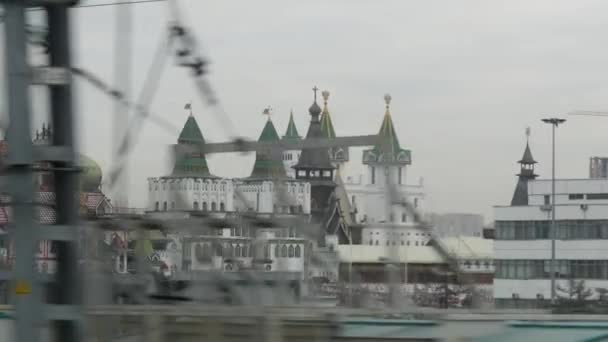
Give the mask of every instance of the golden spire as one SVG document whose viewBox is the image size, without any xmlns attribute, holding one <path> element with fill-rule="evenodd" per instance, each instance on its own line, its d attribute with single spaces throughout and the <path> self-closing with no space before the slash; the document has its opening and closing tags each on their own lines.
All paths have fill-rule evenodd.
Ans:
<svg viewBox="0 0 608 342">
<path fill-rule="evenodd" d="M 386 115 L 390 115 L 390 103 L 392 99 L 391 95 L 387 93 L 388 94 L 385 94 L 384 98 L 386 106 Z"/>
<path fill-rule="evenodd" d="M 324 90 L 323 92 L 322 90 L 322 96 L 324 100 L 324 104 L 323 113 L 324 114 L 328 112 L 328 105 L 327 107 L 328 100 L 330 93 L 328 90 Z"/>
</svg>

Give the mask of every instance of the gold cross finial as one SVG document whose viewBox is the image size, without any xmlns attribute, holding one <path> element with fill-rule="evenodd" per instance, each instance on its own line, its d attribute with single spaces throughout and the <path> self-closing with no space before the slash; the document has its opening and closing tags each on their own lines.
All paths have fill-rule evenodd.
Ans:
<svg viewBox="0 0 608 342">
<path fill-rule="evenodd" d="M 327 105 L 327 103 L 330 93 L 329 91 L 325 90 L 326 91 L 322 91 L 322 93 L 321 93 L 324 100 L 324 104 Z"/>
<path fill-rule="evenodd" d="M 316 103 L 317 97 L 317 91 L 320 89 L 316 86 L 315 85 L 312 89 L 314 93 L 314 100 Z"/>
</svg>

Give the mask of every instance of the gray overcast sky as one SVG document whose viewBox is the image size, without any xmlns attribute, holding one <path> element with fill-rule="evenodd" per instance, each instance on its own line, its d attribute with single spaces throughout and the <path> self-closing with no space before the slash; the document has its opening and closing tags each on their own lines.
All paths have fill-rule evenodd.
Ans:
<svg viewBox="0 0 608 342">
<path fill-rule="evenodd" d="M 240 135 L 256 138 L 264 124 L 261 110 L 270 104 L 274 109 L 273 121 L 282 134 L 292 107 L 300 133 L 306 133 L 313 84 L 331 91 L 330 108 L 337 134 L 368 134 L 377 132 L 383 115 L 383 95 L 388 92 L 393 96 L 392 112 L 402 146 L 412 150 L 413 164 L 410 169 L 409 182 L 425 177 L 428 211 L 481 213 L 491 220 L 492 205 L 509 203 L 519 167 L 514 163 L 521 157 L 525 145 L 524 128 L 532 127 L 531 147 L 541 176 L 550 176 L 550 130 L 539 121 L 546 115 L 561 115 L 575 109 L 608 110 L 606 72 L 608 66 L 607 1 L 600 1 L 416 1 L 217 1 L 179 0 L 188 22 L 199 38 L 205 54 L 212 60 L 210 79 Z M 75 9 L 75 63 L 111 81 L 113 76 L 114 7 Z M 172 63 L 167 67 L 152 110 L 181 128 L 186 118 L 183 103 L 193 100 L 195 115 L 206 138 L 216 142 L 231 137 L 196 94 L 190 76 Z M 569 121 L 558 132 L 558 177 L 588 177 L 588 158 L 593 155 L 608 155 L 605 134 L 608 118 L 568 117 Z M 82 82 L 77 87 L 81 149 L 108 170 L 111 164 L 113 102 Z M 164 147 L 175 142 L 176 134 L 148 123 L 144 126 L 132 156 L 129 191 L 132 205 L 143 207 L 147 193 L 146 178 L 169 172 Z M 168 19 L 165 3 L 136 5 L 133 86 L 138 91 Z M 212 173 L 227 176 L 248 175 L 253 157 L 218 156 L 209 159 Z M 350 152 L 353 159 L 360 160 L 360 153 Z"/>
</svg>

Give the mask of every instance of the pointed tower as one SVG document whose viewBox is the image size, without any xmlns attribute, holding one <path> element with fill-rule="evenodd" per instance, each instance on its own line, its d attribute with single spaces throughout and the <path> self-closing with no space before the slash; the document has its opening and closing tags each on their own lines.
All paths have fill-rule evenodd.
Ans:
<svg viewBox="0 0 608 342">
<path fill-rule="evenodd" d="M 297 163 L 300 156 L 301 150 L 287 150 L 283 152 L 282 160 L 283 158 L 283 163 L 286 173 L 289 178 L 295 178 L 295 171 L 293 168 Z M 288 125 L 285 134 L 282 138 L 283 142 L 284 141 L 296 142 L 302 140 L 297 130 L 293 117 L 293 109 L 290 113 L 290 117 Z"/>
<path fill-rule="evenodd" d="M 331 117 L 331 115 L 328 109 L 328 100 L 330 93 L 326 89 L 322 94 L 324 101 L 324 106 L 322 111 L 321 122 L 321 130 L 323 133 L 323 137 L 330 139 L 334 139 L 336 136 L 333 123 Z M 344 146 L 334 147 L 328 150 L 330 161 L 337 169 L 341 168 L 343 164 L 349 160 L 348 148 Z"/>
<path fill-rule="evenodd" d="M 511 206 L 521 206 L 528 205 L 528 181 L 536 178 L 537 176 L 534 172 L 534 167 L 537 162 L 533 158 L 529 145 L 529 140 L 530 130 L 528 127 L 526 130 L 526 145 L 524 153 L 522 157 L 518 162 L 520 165 L 520 173 L 516 176 L 518 176 L 518 180 L 511 203 Z"/>
<path fill-rule="evenodd" d="M 369 150 L 364 151 L 363 158 L 363 163 L 368 165 L 368 184 L 373 185 L 377 184 L 384 187 L 387 181 L 386 177 L 390 177 L 391 184 L 400 185 L 404 185 L 406 176 L 405 167 L 411 164 L 411 151 L 401 148 L 399 142 L 391 116 L 390 109 L 391 96 L 387 93 L 384 98 L 386 106 L 385 114 L 378 134 L 382 137 L 382 143 Z"/>
<path fill-rule="evenodd" d="M 281 158 L 281 152 L 275 153 L 269 150 L 270 151 L 260 151 L 256 152 L 256 158 L 250 178 L 255 179 L 273 180 L 284 179 L 287 177 Z M 269 116 L 257 142 L 278 143 L 280 140 L 279 136 L 271 119 L 269 108 L 263 113 Z"/>
<path fill-rule="evenodd" d="M 176 156 L 173 170 L 170 176 L 179 177 L 187 177 L 216 178 L 210 174 L 205 156 L 201 153 L 189 153 L 182 155 Z M 203 144 L 205 141 L 197 122 L 191 111 L 177 140 L 178 144 L 186 145 Z"/>
<path fill-rule="evenodd" d="M 326 148 L 307 148 L 302 151 L 298 162 L 294 167 L 296 174 L 296 179 L 311 183 L 311 212 L 313 216 L 317 215 L 321 216 L 327 207 L 330 196 L 335 186 L 333 179 L 334 168 L 331 163 Z M 320 138 L 324 136 L 319 118 L 321 110 L 316 101 L 316 96 L 318 88 L 314 86 L 314 101 L 309 109 L 309 113 L 311 117 L 310 125 L 305 139 Z"/>
</svg>

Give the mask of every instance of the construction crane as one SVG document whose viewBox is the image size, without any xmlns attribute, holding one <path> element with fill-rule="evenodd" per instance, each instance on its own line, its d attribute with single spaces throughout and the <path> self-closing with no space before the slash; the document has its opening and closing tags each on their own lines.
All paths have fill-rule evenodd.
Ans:
<svg viewBox="0 0 608 342">
<path fill-rule="evenodd" d="M 579 116 L 593 116 L 604 117 L 608 117 L 608 112 L 598 111 L 579 110 L 575 110 L 577 111 L 569 112 L 568 115 Z"/>
</svg>

